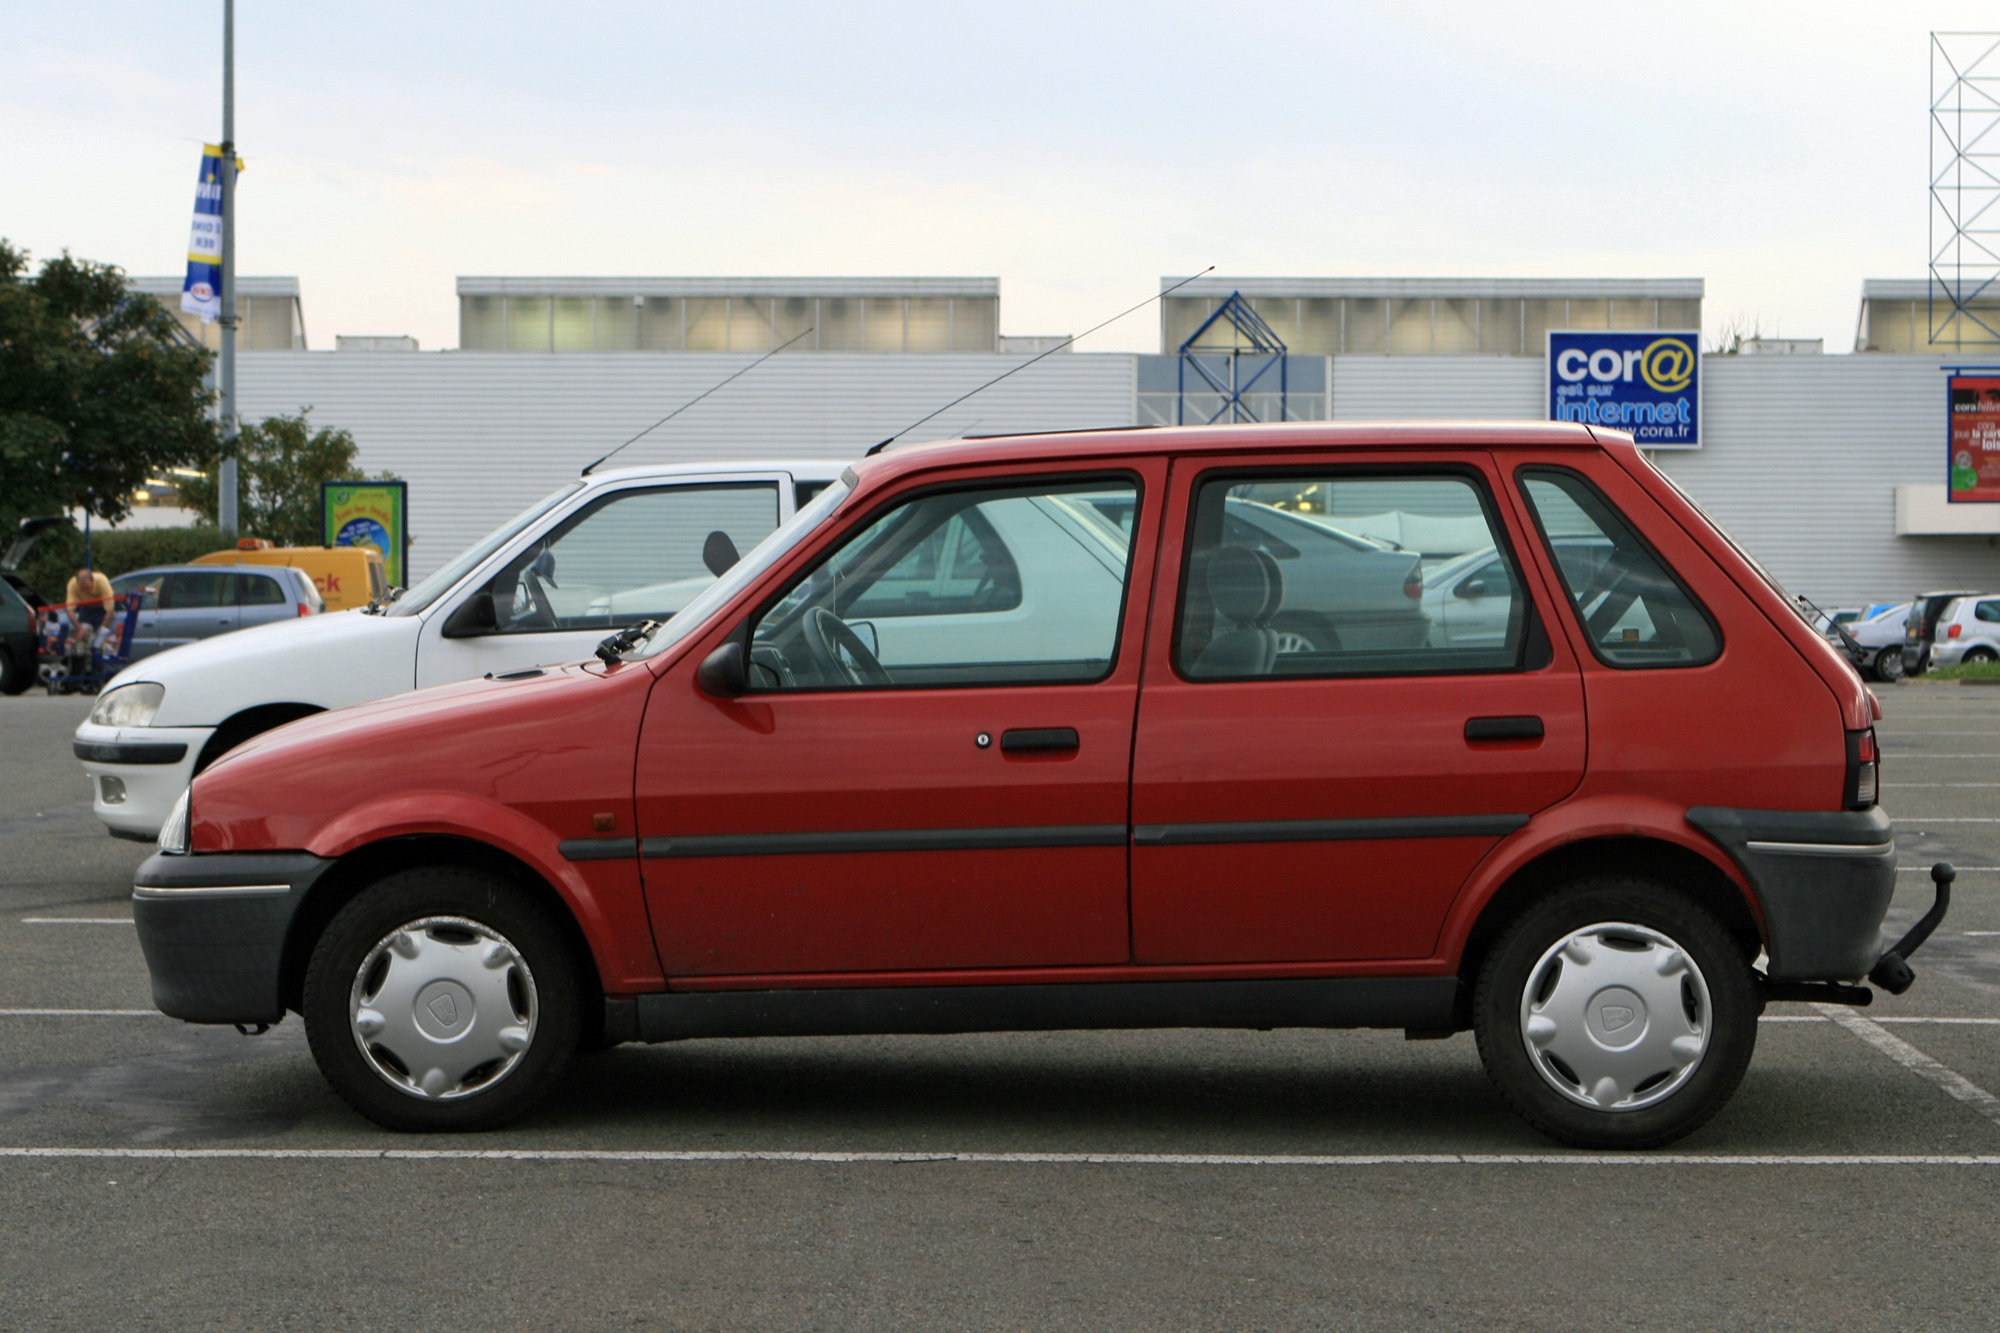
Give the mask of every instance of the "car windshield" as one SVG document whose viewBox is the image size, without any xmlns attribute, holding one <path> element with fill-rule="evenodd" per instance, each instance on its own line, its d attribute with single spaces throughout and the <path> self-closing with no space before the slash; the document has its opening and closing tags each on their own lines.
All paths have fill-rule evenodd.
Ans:
<svg viewBox="0 0 2000 1333">
<path fill-rule="evenodd" d="M 823 490 L 686 605 L 648 641 L 625 655 L 629 661 L 653 656 L 697 631 L 709 616 L 766 571 L 815 530 L 837 509 L 851 491 L 851 484 L 845 476 Z"/>
<path fill-rule="evenodd" d="M 391 616 L 409 616 L 422 612 L 466 575 L 529 525 L 582 488 L 582 482 L 575 482 L 558 489 L 485 537 L 445 566 L 419 582 L 394 601 L 384 613 Z"/>
</svg>

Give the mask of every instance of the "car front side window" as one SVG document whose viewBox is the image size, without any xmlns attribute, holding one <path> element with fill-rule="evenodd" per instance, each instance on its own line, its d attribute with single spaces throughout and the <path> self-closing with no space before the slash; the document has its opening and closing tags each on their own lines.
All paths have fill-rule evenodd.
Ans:
<svg viewBox="0 0 2000 1333">
<path fill-rule="evenodd" d="M 803 690 L 1087 682 L 1110 670 L 1126 589 L 1130 535 L 1103 511 L 1136 504 L 1137 486 L 1122 479 L 931 492 L 897 505 L 861 528 L 756 620 L 751 635 L 751 682 L 756 690 Z"/>
</svg>

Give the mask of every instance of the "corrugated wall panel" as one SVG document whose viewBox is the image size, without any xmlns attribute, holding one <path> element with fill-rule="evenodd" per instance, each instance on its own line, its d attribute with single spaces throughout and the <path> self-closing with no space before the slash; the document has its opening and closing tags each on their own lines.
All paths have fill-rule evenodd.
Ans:
<svg viewBox="0 0 2000 1333">
<path fill-rule="evenodd" d="M 239 361 L 240 414 L 250 420 L 312 406 L 314 423 L 352 431 L 367 471 L 391 470 L 410 483 L 413 577 L 424 576 L 508 517 L 579 473 L 580 468 L 750 361 L 741 354 L 343 353 L 244 354 Z M 616 464 L 798 458 L 852 459 L 876 442 L 1007 369 L 1020 358 L 953 354 L 914 356 L 822 353 L 772 359 L 621 453 Z M 1052 355 L 921 427 L 907 438 L 1128 425 L 1136 418 L 1135 357 L 1128 355 Z"/>
<path fill-rule="evenodd" d="M 1333 357 L 1333 420 L 1340 421 L 1451 419 L 1545 420 L 1542 358 L 1430 356 L 1346 356 Z"/>
</svg>

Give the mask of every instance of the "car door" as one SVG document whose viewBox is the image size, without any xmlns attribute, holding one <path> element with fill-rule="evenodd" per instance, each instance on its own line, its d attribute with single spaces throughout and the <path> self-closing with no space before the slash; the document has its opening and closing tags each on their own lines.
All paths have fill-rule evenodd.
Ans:
<svg viewBox="0 0 2000 1333">
<path fill-rule="evenodd" d="M 776 475 L 642 485 L 602 492 L 514 544 L 495 573 L 462 591 L 428 618 L 419 646 L 416 680 L 418 687 L 590 658 L 597 644 L 614 631 L 646 619 L 667 619 L 792 514 L 793 494 L 789 476 Z M 452 625 L 452 612 L 475 596 L 490 597 L 494 615 L 489 625 L 461 635 Z"/>
<path fill-rule="evenodd" d="M 297 601 L 283 582 L 284 572 L 241 569 L 233 574 L 239 628 L 297 617 Z"/>
<path fill-rule="evenodd" d="M 996 476 L 909 492 L 847 523 L 782 595 L 734 626 L 720 626 L 653 690 L 637 764 L 637 806 L 647 898 L 663 963 L 670 976 L 796 977 L 1119 964 L 1129 960 L 1126 855 L 1130 746 L 1144 614 L 1130 571 L 1149 566 L 1153 524 L 1139 522 L 1137 540 L 1103 509 L 1134 508 L 1164 480 L 1164 464 L 1149 459 L 1107 474 L 1101 466 Z M 730 636 L 750 648 L 752 691 L 738 699 L 711 698 L 692 682 L 699 656 Z"/>
<path fill-rule="evenodd" d="M 1578 786 L 1584 769 L 1586 733 L 1579 668 L 1565 641 L 1546 632 L 1551 594 L 1522 580 L 1519 523 L 1497 498 L 1493 462 L 1483 451 L 1429 455 L 1420 467 L 1403 455 L 1177 461 L 1160 570 L 1174 600 L 1156 611 L 1134 750 L 1132 904 L 1134 961 L 1156 965 L 1428 958 L 1448 908 L 1474 866 L 1502 838 Z M 1403 525 L 1445 534 L 1451 557 L 1491 545 L 1508 575 L 1485 599 L 1506 609 L 1498 642 L 1460 645 L 1420 631 L 1414 639 L 1351 630 L 1389 623 L 1364 584 L 1296 577 L 1286 563 L 1229 540 L 1224 518 L 1230 502 L 1251 494 L 1340 523 L 1341 515 L 1396 513 L 1443 522 Z M 1279 652 L 1268 608 L 1283 604 L 1328 626 L 1329 643 L 1311 652 Z"/>
<path fill-rule="evenodd" d="M 165 650 L 231 631 L 239 625 L 232 571 L 196 569 L 169 572 L 162 576 L 154 627 L 157 650 Z"/>
<path fill-rule="evenodd" d="M 121 597 L 137 597 L 139 601 L 130 656 L 134 661 L 160 650 L 158 619 L 159 612 L 158 601 L 160 586 L 164 576 L 156 572 L 142 572 L 113 580 L 114 593 Z"/>
</svg>

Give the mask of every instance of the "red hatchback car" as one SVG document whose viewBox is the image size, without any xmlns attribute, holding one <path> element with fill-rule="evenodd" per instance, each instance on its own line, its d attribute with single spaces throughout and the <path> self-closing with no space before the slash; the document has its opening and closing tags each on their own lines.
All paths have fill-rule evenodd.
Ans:
<svg viewBox="0 0 2000 1333">
<path fill-rule="evenodd" d="M 1880 933 L 1896 877 L 1891 825 L 1876 805 L 1873 697 L 1777 587 L 1623 437 L 1572 425 L 1304 425 L 1072 433 L 900 447 L 868 457 L 666 622 L 621 632 L 590 662 L 429 690 L 294 723 L 244 745 L 199 776 L 136 879 L 135 914 L 160 1009 L 190 1022 L 263 1024 L 300 1012 L 320 1069 L 355 1110 L 396 1129 L 469 1129 L 505 1122 L 548 1092 L 579 1047 L 696 1037 L 1174 1027 L 1402 1027 L 1414 1038 L 1471 1029 L 1498 1089 L 1538 1129 L 1573 1145 L 1644 1148 L 1684 1135 L 1718 1111 L 1743 1076 L 1767 998 L 1866 1002 L 1863 977 L 1900 991 L 1911 973 Z M 1472 571 L 1443 604 L 1425 578 L 1453 560 Z"/>
</svg>

